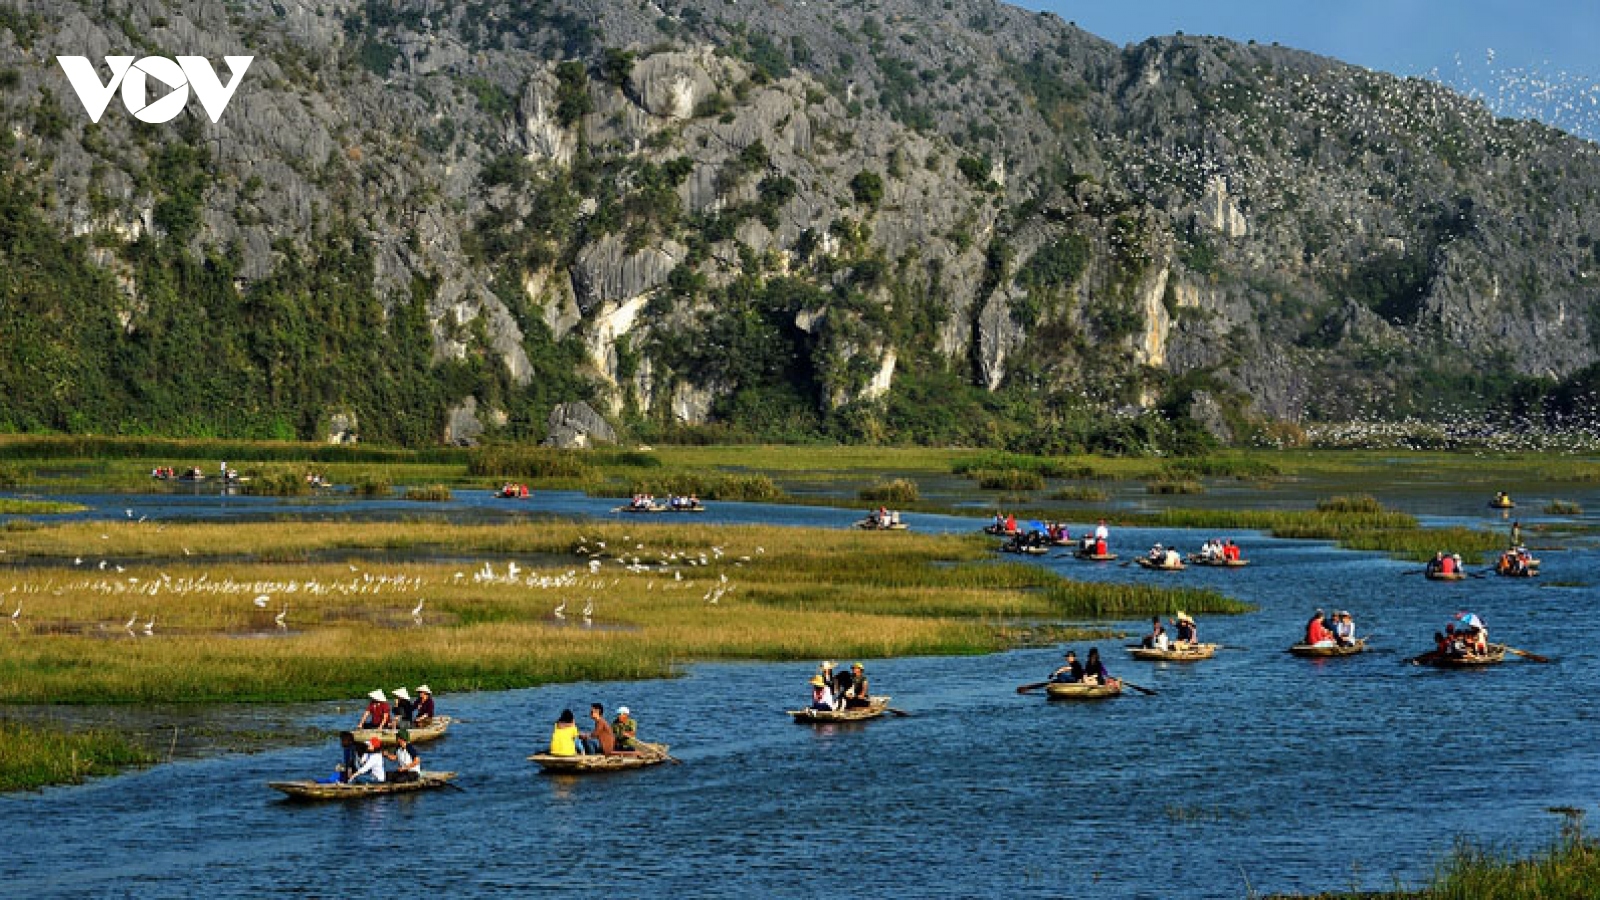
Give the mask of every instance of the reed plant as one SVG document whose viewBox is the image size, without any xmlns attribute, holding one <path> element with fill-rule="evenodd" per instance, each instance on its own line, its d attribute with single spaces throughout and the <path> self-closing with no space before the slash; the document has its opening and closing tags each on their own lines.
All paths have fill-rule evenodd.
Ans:
<svg viewBox="0 0 1600 900">
<path fill-rule="evenodd" d="M 404 496 L 406 500 L 426 502 L 446 502 L 452 499 L 452 492 L 448 486 L 440 484 L 408 487 Z"/>
<path fill-rule="evenodd" d="M 1057 501 L 1091 503 L 1103 503 L 1109 500 L 1109 493 L 1102 489 L 1085 486 L 1068 486 L 1057 490 L 1049 495 L 1049 499 Z"/>
<path fill-rule="evenodd" d="M 302 496 L 311 493 L 312 488 L 300 473 L 289 471 L 281 471 L 252 477 L 251 481 L 242 486 L 243 492 L 249 495 L 282 497 L 291 496 Z"/>
<path fill-rule="evenodd" d="M 703 500 L 754 502 L 773 502 L 782 500 L 786 495 L 769 476 L 760 474 L 677 473 L 634 478 L 628 485 L 626 494 L 651 494 L 659 496 L 696 496 Z M 605 492 L 591 489 L 590 494 Z"/>
<path fill-rule="evenodd" d="M 1045 487 L 1045 477 L 1037 472 L 1022 469 L 1010 468 L 1008 469 L 973 469 L 965 473 L 967 477 L 977 482 L 979 488 L 984 490 L 1023 491 L 1039 490 Z"/>
<path fill-rule="evenodd" d="M 380 498 L 390 496 L 393 490 L 393 484 L 388 477 L 371 473 L 364 473 L 352 480 L 352 492 L 358 496 L 370 498 Z"/>
<path fill-rule="evenodd" d="M 915 481 L 904 478 L 882 481 L 858 491 L 858 498 L 863 501 L 873 503 L 892 503 L 898 505 L 916 503 L 920 496 L 919 487 Z"/>
<path fill-rule="evenodd" d="M 1574 501 L 1558 499 L 1553 499 L 1544 506 L 1544 513 L 1555 515 L 1581 515 L 1583 511 L 1581 505 Z"/>
<path fill-rule="evenodd" d="M 57 784 L 76 784 L 88 777 L 112 774 L 120 768 L 154 762 L 154 755 L 116 732 L 103 730 L 69 731 L 50 726 L 28 725 L 0 719 L 0 792 L 37 788 Z"/>
<path fill-rule="evenodd" d="M 1190 479 L 1174 480 L 1166 478 L 1157 478 L 1146 482 L 1146 493 L 1156 495 L 1190 495 L 1204 493 L 1205 487 L 1198 481 Z"/>
</svg>

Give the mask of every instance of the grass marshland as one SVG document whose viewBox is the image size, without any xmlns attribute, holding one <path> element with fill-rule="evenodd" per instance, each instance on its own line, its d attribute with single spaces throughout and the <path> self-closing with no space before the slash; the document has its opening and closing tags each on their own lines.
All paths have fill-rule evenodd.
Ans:
<svg viewBox="0 0 1600 900">
<path fill-rule="evenodd" d="M 900 478 L 880 482 L 858 491 L 858 500 L 870 503 L 891 503 L 899 505 L 916 503 L 920 496 L 919 486 L 914 480 Z"/>
<path fill-rule="evenodd" d="M 1530 857 L 1520 858 L 1469 845 L 1462 845 L 1438 868 L 1427 886 L 1415 891 L 1363 892 L 1358 894 L 1328 893 L 1313 895 L 1289 895 L 1300 900 L 1576 900 L 1595 896 L 1596 885 L 1600 885 L 1600 844 L 1578 835 L 1565 834 L 1550 847 Z"/>
<path fill-rule="evenodd" d="M 36 788 L 54 784 L 76 784 L 88 777 L 112 774 L 120 768 L 153 762 L 154 756 L 114 731 L 65 731 L 47 726 L 31 726 L 0 719 L 0 792 Z"/>
<path fill-rule="evenodd" d="M 0 592 L 23 608 L 0 669 L 7 702 L 276 701 L 360 696 L 375 682 L 427 681 L 445 691 L 510 688 L 560 681 L 661 676 L 689 660 L 978 653 L 1008 646 L 1007 627 L 1022 621 L 1125 617 L 1168 611 L 1235 612 L 1250 608 L 1214 592 L 1073 583 L 1037 566 L 994 564 L 988 541 L 978 536 L 868 535 L 852 531 L 593 523 L 480 526 L 290 522 L 153 525 L 133 522 L 51 526 L 5 533 L 0 545 L 27 567 L 0 569 Z M 477 564 L 373 560 L 359 554 L 484 556 Z M 99 559 L 115 560 L 125 571 L 98 568 Z M 236 561 L 242 547 L 263 562 Z M 586 626 L 581 611 L 592 604 L 592 622 Z"/>
</svg>

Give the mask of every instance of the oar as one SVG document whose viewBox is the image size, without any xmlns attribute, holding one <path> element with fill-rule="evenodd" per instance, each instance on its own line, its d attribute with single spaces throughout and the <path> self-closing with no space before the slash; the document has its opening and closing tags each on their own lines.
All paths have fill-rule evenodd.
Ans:
<svg viewBox="0 0 1600 900">
<path fill-rule="evenodd" d="M 898 717 L 911 717 L 912 714 L 898 708 L 886 707 L 886 711 Z"/>
<path fill-rule="evenodd" d="M 1154 690 L 1122 680 L 1122 684 L 1126 687 L 1131 688 L 1147 696 L 1155 696 L 1158 692 Z"/>
<path fill-rule="evenodd" d="M 450 780 L 431 779 L 426 776 L 422 776 L 427 780 L 437 781 L 444 786 L 460 792 L 466 792 L 465 788 Z"/>
<path fill-rule="evenodd" d="M 1410 570 L 1400 573 L 1401 577 L 1418 574 L 1423 574 L 1428 570 Z"/>
<path fill-rule="evenodd" d="M 1050 682 L 1043 682 L 1027 684 L 1017 687 L 1016 692 L 1020 694 L 1024 694 L 1034 690 L 1046 687 Z"/>
<path fill-rule="evenodd" d="M 1553 662 L 1550 658 L 1537 654 L 1507 646 L 1506 651 L 1535 662 L 1544 663 Z"/>
</svg>

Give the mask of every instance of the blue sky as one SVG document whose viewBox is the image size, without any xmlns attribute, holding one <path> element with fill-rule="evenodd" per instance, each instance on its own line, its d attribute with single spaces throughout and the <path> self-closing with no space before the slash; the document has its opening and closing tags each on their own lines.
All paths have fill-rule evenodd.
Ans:
<svg viewBox="0 0 1600 900">
<path fill-rule="evenodd" d="M 1047 10 L 1119 45 L 1177 31 L 1279 43 L 1402 75 L 1429 75 L 1460 89 L 1477 89 L 1505 115 L 1540 115 L 1555 124 L 1593 136 L 1600 133 L 1600 17 L 1600 2 L 1593 0 L 1347 0 L 1317 3 L 1273 0 L 1015 0 L 1025 8 Z"/>
</svg>

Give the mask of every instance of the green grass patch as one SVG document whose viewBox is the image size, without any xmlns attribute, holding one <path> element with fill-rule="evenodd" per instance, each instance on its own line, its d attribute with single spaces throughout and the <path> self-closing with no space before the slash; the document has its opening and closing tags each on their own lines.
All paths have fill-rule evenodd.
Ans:
<svg viewBox="0 0 1600 900">
<path fill-rule="evenodd" d="M 1205 489 L 1201 483 L 1192 479 L 1175 480 L 1164 478 L 1159 478 L 1146 482 L 1146 493 L 1156 495 L 1190 495 L 1204 493 Z"/>
<path fill-rule="evenodd" d="M 1045 477 L 1037 472 L 1015 468 L 1006 469 L 972 469 L 964 473 L 967 477 L 976 481 L 979 488 L 985 490 L 1022 491 L 1038 490 L 1045 487 Z"/>
<path fill-rule="evenodd" d="M 406 500 L 425 502 L 446 502 L 452 498 L 452 492 L 448 486 L 440 484 L 423 486 L 412 486 L 407 489 L 404 496 Z"/>
<path fill-rule="evenodd" d="M 1583 511 L 1581 505 L 1576 502 L 1558 499 L 1553 499 L 1544 506 L 1544 513 L 1558 515 L 1581 515 Z"/>
<path fill-rule="evenodd" d="M 1109 493 L 1102 489 L 1085 486 L 1067 486 L 1051 493 L 1047 499 L 1066 502 L 1103 503 L 1110 499 Z"/>
<path fill-rule="evenodd" d="M 0 792 L 38 788 L 51 785 L 80 783 L 88 777 L 110 775 L 123 768 L 155 762 L 153 755 L 114 732 L 96 730 L 92 731 L 70 732 L 47 726 L 31 726 L 0 719 Z"/>
<path fill-rule="evenodd" d="M 645 493 L 662 497 L 674 495 L 681 496 L 695 496 L 703 500 L 755 502 L 774 502 L 783 500 L 787 495 L 768 475 L 760 474 L 679 473 L 638 477 L 629 482 L 624 493 L 631 495 Z M 606 495 L 608 491 L 602 488 L 589 490 L 590 495 Z"/>
<path fill-rule="evenodd" d="M 278 472 L 254 477 L 252 481 L 243 485 L 242 489 L 245 494 L 259 496 L 273 496 L 277 497 L 300 496 L 310 494 L 312 489 L 303 476 L 295 472 Z"/>
<path fill-rule="evenodd" d="M 369 498 L 381 498 L 391 496 L 394 486 L 388 477 L 370 474 L 364 474 L 352 480 L 352 492 L 358 496 Z"/>
<path fill-rule="evenodd" d="M 871 503 L 891 503 L 899 505 L 915 503 L 920 499 L 920 492 L 917 483 L 909 479 L 902 478 L 879 482 L 858 491 L 858 499 Z"/>
<path fill-rule="evenodd" d="M 0 498 L 0 514 L 27 515 L 61 514 L 85 511 L 87 507 L 79 504 L 63 502 Z"/>
</svg>

